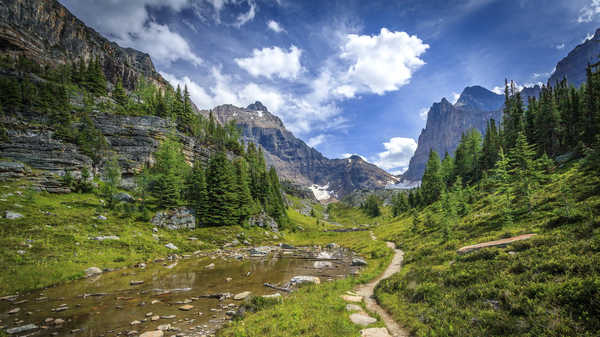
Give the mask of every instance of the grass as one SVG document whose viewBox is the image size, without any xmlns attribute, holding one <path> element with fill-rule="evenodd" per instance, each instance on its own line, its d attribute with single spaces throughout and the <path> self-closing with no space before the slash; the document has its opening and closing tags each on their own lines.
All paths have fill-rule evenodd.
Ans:
<svg viewBox="0 0 600 337">
<path fill-rule="evenodd" d="M 375 232 L 379 237 L 395 241 L 405 252 L 404 266 L 401 272 L 382 282 L 376 290 L 377 299 L 393 314 L 395 319 L 409 327 L 415 336 L 597 336 L 600 328 L 600 223 L 598 215 L 600 208 L 600 178 L 594 174 L 584 174 L 577 163 L 550 176 L 547 184 L 536 189 L 531 200 L 531 208 L 513 208 L 514 223 L 508 226 L 501 226 L 501 201 L 504 196 L 495 193 L 477 192 L 469 211 L 444 230 L 438 204 L 421 211 L 416 222 L 407 213 L 378 227 Z M 526 233 L 538 233 L 536 237 L 501 248 L 488 248 L 459 256 L 455 251 L 463 246 Z"/>
<path fill-rule="evenodd" d="M 344 247 L 350 248 L 367 258 L 368 264 L 359 275 L 315 286 L 307 286 L 285 298 L 281 304 L 267 306 L 255 313 L 250 313 L 243 319 L 232 323 L 219 332 L 219 336 L 333 336 L 358 336 L 361 328 L 349 320 L 349 313 L 345 310 L 346 303 L 339 297 L 358 284 L 367 282 L 380 274 L 390 262 L 393 252 L 381 241 L 371 241 L 368 232 L 352 232 L 346 233 L 322 232 L 322 228 L 307 226 L 314 223 L 314 219 L 300 214 L 291 208 L 288 213 L 294 222 L 306 227 L 305 231 L 285 234 L 285 241 L 299 246 L 306 245 L 324 245 L 334 242 Z M 372 326 L 382 326 L 382 323 L 377 323 Z"/>
<path fill-rule="evenodd" d="M 30 191 L 28 183 L 24 181 L 0 182 L 0 212 L 3 216 L 6 210 L 21 213 L 23 218 L 12 220 L 1 218 L 0 235 L 0 266 L 4 271 L 0 276 L 0 294 L 5 295 L 44 287 L 83 276 L 85 269 L 94 266 L 101 268 L 114 268 L 133 265 L 140 262 L 148 262 L 175 252 L 165 247 L 166 243 L 174 243 L 179 249 L 175 253 L 180 254 L 191 253 L 198 250 L 212 250 L 236 238 L 240 241 L 246 239 L 255 245 L 272 241 L 272 236 L 266 236 L 264 230 L 259 228 L 243 228 L 239 226 L 203 228 L 175 231 L 160 229 L 155 239 L 152 231 L 153 227 L 149 222 L 139 218 L 141 214 L 115 210 L 111 211 L 104 208 L 99 197 L 94 194 L 65 194 L 61 195 Z M 95 241 L 90 238 L 104 235 L 118 235 L 120 240 Z M 105 215 L 108 220 L 99 220 L 98 215 Z M 192 236 L 199 240 L 188 240 Z"/>
</svg>

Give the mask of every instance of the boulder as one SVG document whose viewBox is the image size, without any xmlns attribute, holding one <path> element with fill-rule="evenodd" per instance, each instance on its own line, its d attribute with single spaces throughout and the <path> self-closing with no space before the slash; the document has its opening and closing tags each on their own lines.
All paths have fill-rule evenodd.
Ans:
<svg viewBox="0 0 600 337">
<path fill-rule="evenodd" d="M 38 326 L 34 324 L 27 324 L 25 325 L 8 329 L 5 331 L 9 334 L 17 334 L 33 330 L 38 329 Z"/>
<path fill-rule="evenodd" d="M 103 221 L 107 220 L 107 217 L 103 215 L 98 215 L 97 218 L 98 220 L 102 220 Z"/>
<path fill-rule="evenodd" d="M 314 268 L 319 269 L 328 268 L 332 268 L 333 266 L 331 262 L 327 261 L 315 261 L 313 265 Z"/>
<path fill-rule="evenodd" d="M 142 333 L 139 337 L 162 337 L 164 336 L 164 332 L 160 330 L 155 330 L 157 331 L 150 331 Z"/>
<path fill-rule="evenodd" d="M 129 194 L 124 192 L 120 192 L 113 195 L 113 199 L 114 199 L 121 202 L 126 202 L 131 203 L 135 202 L 135 199 Z"/>
<path fill-rule="evenodd" d="M 188 305 L 184 305 L 180 307 L 179 306 L 179 310 L 185 311 L 189 311 L 195 307 L 192 305 L 186 304 Z"/>
<path fill-rule="evenodd" d="M 346 307 L 346 311 L 352 312 L 357 311 L 359 312 L 362 311 L 362 307 L 358 306 L 360 305 L 352 304 L 347 304 Z"/>
<path fill-rule="evenodd" d="M 22 218 L 25 217 L 22 214 L 10 211 L 6 211 L 5 214 L 5 218 L 10 220 Z"/>
<path fill-rule="evenodd" d="M 312 276 L 294 276 L 290 281 L 291 286 L 292 285 L 298 285 L 306 283 L 316 284 L 320 284 L 320 280 L 318 277 Z"/>
<path fill-rule="evenodd" d="M 170 249 L 173 250 L 178 250 L 178 247 L 176 246 L 172 243 L 169 243 L 165 245 L 165 247 Z"/>
<path fill-rule="evenodd" d="M 285 249 L 297 249 L 292 245 L 284 243 L 281 243 L 280 246 L 280 248 Z"/>
<path fill-rule="evenodd" d="M 260 247 L 255 247 L 250 249 L 249 252 L 250 256 L 255 257 L 260 257 L 268 255 L 271 251 L 271 248 L 267 246 L 262 246 Z"/>
<path fill-rule="evenodd" d="M 91 268 L 87 268 L 85 271 L 86 276 L 89 277 L 94 275 L 101 274 L 102 272 L 102 270 L 100 268 L 96 267 L 89 267 Z"/>
<path fill-rule="evenodd" d="M 110 236 L 101 236 L 93 237 L 92 240 L 102 241 L 107 240 L 119 240 L 121 239 L 117 236 L 113 235 L 108 235 Z"/>
<path fill-rule="evenodd" d="M 156 227 L 163 227 L 171 230 L 188 229 L 194 229 L 196 226 L 195 217 L 193 213 L 190 209 L 184 207 L 180 207 L 172 210 L 160 211 L 152 218 L 151 223 Z"/>
<path fill-rule="evenodd" d="M 353 258 L 352 261 L 351 265 L 354 266 L 366 266 L 368 264 L 364 259 L 360 258 Z"/>
<path fill-rule="evenodd" d="M 335 249 L 339 248 L 339 245 L 335 243 L 330 243 L 326 245 L 326 248 L 329 249 Z"/>
<path fill-rule="evenodd" d="M 251 292 L 249 291 L 246 291 L 239 293 L 233 296 L 234 300 L 243 300 L 250 296 Z"/>
<path fill-rule="evenodd" d="M 349 302 L 359 303 L 362 302 L 363 299 L 362 296 L 344 295 L 341 296 L 341 297 L 344 301 Z"/>
<path fill-rule="evenodd" d="M 255 216 L 250 217 L 248 221 L 249 225 L 268 229 L 274 232 L 278 232 L 279 228 L 278 224 L 276 223 L 274 219 L 267 215 L 263 213 L 260 214 Z"/>
</svg>

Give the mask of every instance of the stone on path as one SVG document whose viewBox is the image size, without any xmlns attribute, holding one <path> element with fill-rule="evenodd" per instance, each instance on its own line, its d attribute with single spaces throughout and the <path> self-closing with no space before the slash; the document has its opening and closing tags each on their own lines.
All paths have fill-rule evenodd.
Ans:
<svg viewBox="0 0 600 337">
<path fill-rule="evenodd" d="M 371 317 L 364 313 L 355 313 L 350 315 L 350 320 L 354 323 L 358 325 L 365 326 L 367 326 L 376 322 L 378 320 L 372 317 Z"/>
<path fill-rule="evenodd" d="M 189 311 L 195 307 L 192 305 L 186 304 L 188 305 L 184 305 L 180 307 L 179 306 L 179 310 L 185 311 Z"/>
<path fill-rule="evenodd" d="M 164 336 L 164 332 L 160 330 L 155 330 L 157 331 L 150 331 L 142 333 L 139 337 L 162 337 Z"/>
<path fill-rule="evenodd" d="M 362 307 L 358 305 L 354 304 L 347 304 L 346 306 L 346 310 L 350 312 L 357 311 L 362 311 Z"/>
<path fill-rule="evenodd" d="M 349 302 L 358 303 L 362 302 L 363 298 L 362 296 L 344 295 L 341 296 L 341 297 L 344 301 Z"/>
<path fill-rule="evenodd" d="M 234 297 L 234 300 L 242 300 L 248 297 L 251 293 L 250 291 L 244 291 L 244 292 L 236 294 Z"/>
<path fill-rule="evenodd" d="M 361 335 L 361 337 L 392 337 L 386 328 L 367 328 L 369 329 L 364 329 L 360 331 Z"/>
<path fill-rule="evenodd" d="M 529 239 L 537 234 L 525 234 L 518 236 L 499 240 L 491 241 L 463 247 L 457 250 L 458 253 L 461 254 L 467 253 L 472 251 L 477 250 L 482 248 L 491 247 L 505 246 L 513 242 Z"/>
</svg>

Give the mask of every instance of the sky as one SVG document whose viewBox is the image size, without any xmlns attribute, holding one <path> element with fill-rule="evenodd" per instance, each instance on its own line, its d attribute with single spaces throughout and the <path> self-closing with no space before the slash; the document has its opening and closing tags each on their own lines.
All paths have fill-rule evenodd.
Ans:
<svg viewBox="0 0 600 337">
<path fill-rule="evenodd" d="M 408 166 L 430 106 L 444 97 L 454 103 L 466 86 L 477 85 L 499 90 L 507 77 L 523 86 L 546 81 L 558 61 L 600 28 L 600 0 L 436 0 L 370 1 L 219 0 L 58 0 L 87 24 L 124 47 L 131 47 L 150 54 L 158 71 L 173 85 L 188 85 L 193 102 L 201 109 L 209 109 L 221 104 L 245 106 L 258 100 L 283 120 L 287 129 L 331 159 L 356 154 L 392 173 L 402 173 Z"/>
</svg>

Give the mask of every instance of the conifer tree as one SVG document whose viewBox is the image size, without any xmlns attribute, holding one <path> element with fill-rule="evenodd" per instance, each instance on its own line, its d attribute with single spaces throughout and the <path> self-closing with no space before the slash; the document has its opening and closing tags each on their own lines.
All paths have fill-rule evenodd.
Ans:
<svg viewBox="0 0 600 337">
<path fill-rule="evenodd" d="M 123 82 L 121 78 L 119 77 L 116 82 L 112 93 L 112 97 L 118 104 L 122 106 L 126 106 L 128 101 L 128 97 L 126 92 L 123 86 Z"/>
<path fill-rule="evenodd" d="M 239 219 L 239 223 L 242 224 L 246 221 L 249 216 L 253 213 L 254 209 L 253 201 L 249 186 L 248 170 L 249 170 L 247 162 L 244 158 L 239 158 L 234 162 L 236 174 L 236 191 L 238 199 L 237 212 Z"/>
<path fill-rule="evenodd" d="M 184 190 L 185 179 L 188 167 L 185 162 L 185 158 L 182 152 L 182 145 L 176 141 L 173 134 L 161 143 L 158 149 L 154 154 L 156 162 L 152 169 L 154 176 L 154 183 L 153 194 L 158 201 L 160 207 L 169 208 L 179 206 L 182 201 L 182 194 Z"/>
<path fill-rule="evenodd" d="M 115 197 L 121 182 L 121 172 L 119 164 L 117 159 L 114 155 L 105 165 L 104 182 L 102 186 L 101 193 L 103 197 L 107 202 L 108 208 L 114 208 L 117 201 Z"/>
<path fill-rule="evenodd" d="M 232 165 L 223 152 L 218 152 L 210 158 L 206 175 L 209 203 L 209 213 L 207 217 L 207 222 L 212 226 L 234 225 L 238 223 L 239 219 L 236 209 L 238 205 L 238 201 L 236 191 L 236 183 L 235 174 Z"/>
<path fill-rule="evenodd" d="M 435 151 L 431 150 L 429 156 L 426 168 L 422 178 L 421 190 L 422 190 L 424 202 L 428 205 L 438 200 L 445 187 L 441 171 L 441 165 L 440 160 L 438 155 Z"/>
<path fill-rule="evenodd" d="M 194 210 L 198 224 L 205 224 L 210 210 L 207 189 L 205 172 L 200 161 L 197 160 L 194 165 L 190 178 L 188 198 L 190 207 Z"/>
</svg>

